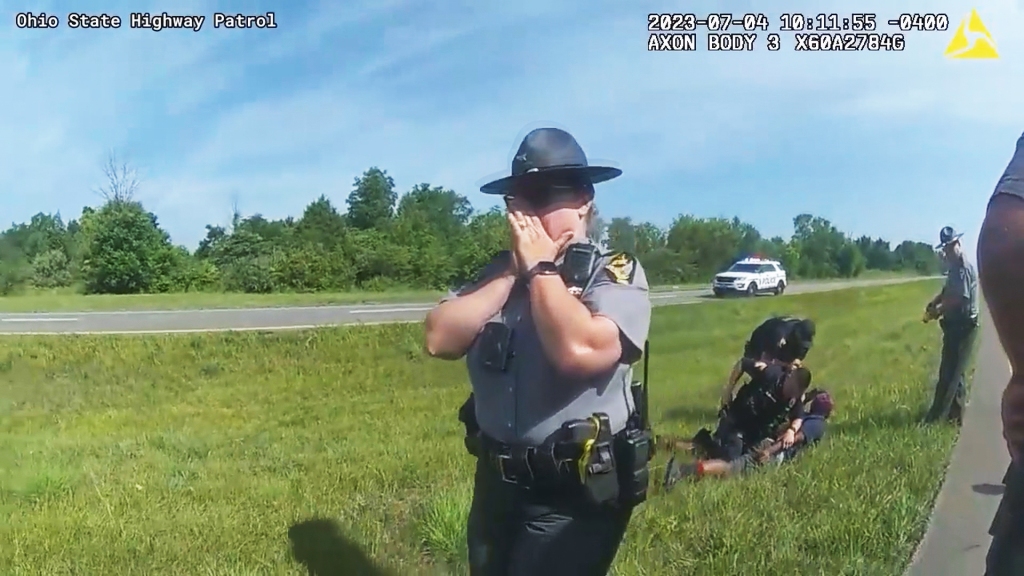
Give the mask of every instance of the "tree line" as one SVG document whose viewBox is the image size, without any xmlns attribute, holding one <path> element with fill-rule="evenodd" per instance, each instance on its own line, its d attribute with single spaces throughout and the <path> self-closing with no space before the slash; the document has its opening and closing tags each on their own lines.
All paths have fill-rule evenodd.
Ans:
<svg viewBox="0 0 1024 576">
<path fill-rule="evenodd" d="M 6 295 L 32 288 L 72 288 L 91 295 L 199 291 L 224 291 L 253 293 L 404 289 L 442 289 L 470 279 L 497 252 L 510 244 L 503 210 L 475 211 L 466 197 L 443 187 L 420 183 L 400 197 L 388 173 L 374 166 L 356 178 L 343 211 L 323 195 L 310 203 L 299 217 L 270 220 L 257 213 L 244 218 L 236 209 L 229 226 L 207 225 L 205 237 L 194 250 L 174 244 L 155 216 L 134 198 L 138 183 L 131 168 L 108 161 L 102 205 L 84 208 L 78 218 L 65 222 L 60 214 L 41 213 L 0 233 L 0 294 Z M 742 256 L 756 254 L 780 260 L 792 278 L 856 277 L 866 270 L 904 271 L 932 275 L 941 269 L 940 259 L 929 244 L 905 240 L 894 247 L 883 238 L 849 237 L 824 218 L 802 213 L 793 219 L 793 236 L 766 238 L 752 225 L 741 220 L 680 215 L 666 228 L 624 217 L 598 218 L 590 233 L 608 249 L 632 252 L 642 261 L 651 284 L 676 284 L 706 281 Z"/>
</svg>

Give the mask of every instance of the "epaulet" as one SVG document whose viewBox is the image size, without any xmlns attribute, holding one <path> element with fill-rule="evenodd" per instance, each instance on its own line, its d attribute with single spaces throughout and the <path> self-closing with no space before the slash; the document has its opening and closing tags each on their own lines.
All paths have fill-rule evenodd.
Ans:
<svg viewBox="0 0 1024 576">
<path fill-rule="evenodd" d="M 637 270 L 637 262 L 633 254 L 623 251 L 605 253 L 605 255 L 608 259 L 605 269 L 616 283 L 621 284 L 632 284 Z"/>
</svg>

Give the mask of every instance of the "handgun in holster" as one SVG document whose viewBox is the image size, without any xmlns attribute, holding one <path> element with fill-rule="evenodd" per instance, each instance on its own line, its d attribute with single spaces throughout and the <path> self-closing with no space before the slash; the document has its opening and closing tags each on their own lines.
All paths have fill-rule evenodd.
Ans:
<svg viewBox="0 0 1024 576">
<path fill-rule="evenodd" d="M 464 443 L 467 450 L 473 456 L 479 457 L 482 451 L 481 439 L 480 437 L 481 431 L 476 417 L 475 408 L 475 399 L 472 393 L 459 409 L 458 414 L 458 420 L 463 423 L 465 429 L 465 433 Z"/>
<path fill-rule="evenodd" d="M 580 458 L 576 463 L 576 474 L 588 500 L 597 505 L 615 504 L 619 497 L 619 481 L 616 463 L 615 446 L 615 436 L 612 434 L 610 420 L 607 414 L 595 413 L 589 419 L 571 420 L 563 425 L 568 441 L 580 445 L 582 449 Z"/>
</svg>

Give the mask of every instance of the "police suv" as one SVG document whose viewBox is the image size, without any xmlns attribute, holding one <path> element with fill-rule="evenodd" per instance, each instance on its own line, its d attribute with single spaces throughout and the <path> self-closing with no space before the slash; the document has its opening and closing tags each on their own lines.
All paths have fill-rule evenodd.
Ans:
<svg viewBox="0 0 1024 576">
<path fill-rule="evenodd" d="M 742 294 L 753 296 L 759 293 L 770 293 L 779 295 L 783 293 L 788 283 L 786 272 L 778 261 L 755 258 L 746 258 L 735 263 L 726 271 L 715 276 L 712 282 L 712 289 L 715 296 L 720 297 L 730 294 Z"/>
</svg>

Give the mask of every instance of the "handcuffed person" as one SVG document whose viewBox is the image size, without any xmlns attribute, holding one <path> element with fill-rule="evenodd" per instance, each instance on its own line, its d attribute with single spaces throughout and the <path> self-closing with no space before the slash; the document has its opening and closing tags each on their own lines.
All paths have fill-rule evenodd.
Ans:
<svg viewBox="0 0 1024 576">
<path fill-rule="evenodd" d="M 465 356 L 473 392 L 459 414 L 467 429 L 466 446 L 477 458 L 474 494 L 467 529 L 471 575 L 605 575 L 611 567 L 635 505 L 646 497 L 648 461 L 652 450 L 650 432 L 638 414 L 631 367 L 644 353 L 652 313 L 646 278 L 640 263 L 626 254 L 603 255 L 584 235 L 593 212 L 594 185 L 622 174 L 617 168 L 588 166 L 585 154 L 571 135 L 559 129 L 538 129 L 526 135 L 512 163 L 512 175 L 483 186 L 482 192 L 505 195 L 514 249 L 498 254 L 472 283 L 448 296 L 426 318 L 426 347 L 434 358 L 457 359 Z"/>
</svg>

